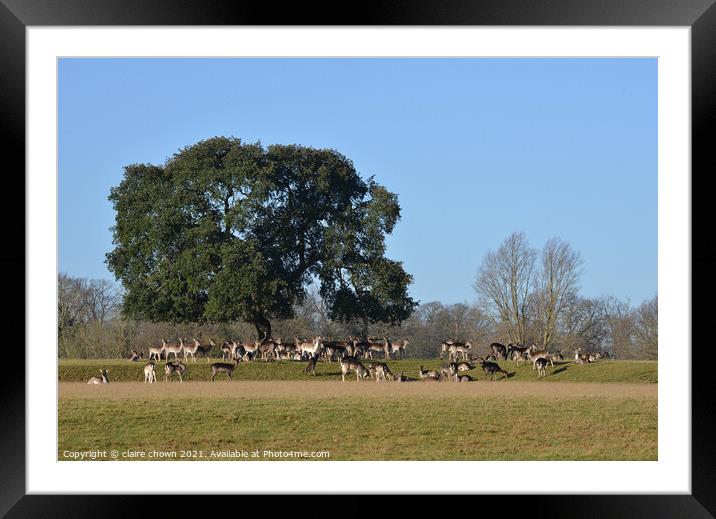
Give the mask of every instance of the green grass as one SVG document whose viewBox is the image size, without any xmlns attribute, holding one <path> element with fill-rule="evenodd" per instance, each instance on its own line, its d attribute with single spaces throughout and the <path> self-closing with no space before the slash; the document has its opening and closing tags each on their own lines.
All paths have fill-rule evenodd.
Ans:
<svg viewBox="0 0 716 519">
<path fill-rule="evenodd" d="M 310 399 L 290 398 L 184 398 L 154 399 L 140 391 L 136 399 L 61 398 L 59 402 L 59 434 L 58 459 L 63 460 L 63 451 L 106 449 L 149 451 L 153 449 L 171 451 L 202 450 L 206 461 L 211 450 L 327 450 L 331 460 L 657 460 L 657 403 L 655 398 L 588 397 L 582 398 L 556 398 L 547 396 L 436 398 L 417 396 L 395 398 L 359 396 Z"/>
<path fill-rule="evenodd" d="M 658 382 L 657 361 L 614 361 L 606 360 L 587 365 L 577 365 L 572 362 L 559 363 L 547 368 L 548 375 L 540 380 L 545 383 L 554 382 L 595 382 L 654 383 Z M 234 374 L 235 380 L 340 380 L 340 366 L 336 363 L 318 362 L 316 378 L 306 375 L 302 372 L 307 363 L 290 361 L 272 362 L 257 361 L 240 364 Z M 133 363 L 126 360 L 63 360 L 59 362 L 59 382 L 85 382 L 91 377 L 97 375 L 100 368 L 109 369 L 109 381 L 143 381 L 143 368 L 145 361 Z M 436 369 L 443 365 L 443 361 L 432 359 L 412 359 L 400 361 L 387 361 L 394 374 L 403 371 L 405 375 L 416 377 L 419 366 L 423 365 L 426 369 Z M 528 365 L 502 361 L 497 363 L 511 374 L 509 381 L 530 381 L 537 380 L 536 372 Z M 210 365 L 201 357 L 195 364 L 190 361 L 185 376 L 185 380 L 210 380 Z M 486 378 L 479 367 L 467 373 L 480 380 Z M 157 374 L 158 380 L 164 380 L 163 362 L 158 365 Z M 212 363 L 221 360 L 212 358 Z"/>
</svg>

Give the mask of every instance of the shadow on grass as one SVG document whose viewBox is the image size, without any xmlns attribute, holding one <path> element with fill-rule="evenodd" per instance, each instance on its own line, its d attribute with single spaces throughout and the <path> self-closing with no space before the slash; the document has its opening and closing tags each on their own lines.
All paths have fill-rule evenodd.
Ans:
<svg viewBox="0 0 716 519">
<path fill-rule="evenodd" d="M 557 369 L 556 369 L 550 373 L 550 376 L 555 375 L 559 373 L 563 372 L 567 370 L 567 367 L 565 366 Z"/>
</svg>

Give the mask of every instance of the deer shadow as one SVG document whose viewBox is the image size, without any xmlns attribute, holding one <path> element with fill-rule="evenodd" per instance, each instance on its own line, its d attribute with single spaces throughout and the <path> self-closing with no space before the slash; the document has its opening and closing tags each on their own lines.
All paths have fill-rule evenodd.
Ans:
<svg viewBox="0 0 716 519">
<path fill-rule="evenodd" d="M 564 366 L 557 369 L 556 369 L 550 373 L 550 376 L 553 375 L 566 371 L 568 369 L 567 366 Z"/>
</svg>

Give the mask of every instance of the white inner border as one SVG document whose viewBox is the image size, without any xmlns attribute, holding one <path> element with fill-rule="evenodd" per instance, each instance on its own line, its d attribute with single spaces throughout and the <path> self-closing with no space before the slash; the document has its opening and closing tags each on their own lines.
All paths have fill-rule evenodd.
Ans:
<svg viewBox="0 0 716 519">
<path fill-rule="evenodd" d="M 228 28 L 61 28 L 27 27 L 27 255 L 28 261 L 26 322 L 27 388 L 27 493 L 112 493 L 321 492 L 370 492 L 585 493 L 691 493 L 691 423 L 690 368 L 691 360 L 690 125 L 690 28 L 452 28 Z M 57 462 L 56 306 L 57 252 L 57 58 L 73 56 L 327 56 L 426 57 L 455 56 L 659 57 L 658 136 L 660 341 L 658 462 L 189 462 Z M 281 482 L 290 482 L 292 487 L 279 489 Z"/>
</svg>

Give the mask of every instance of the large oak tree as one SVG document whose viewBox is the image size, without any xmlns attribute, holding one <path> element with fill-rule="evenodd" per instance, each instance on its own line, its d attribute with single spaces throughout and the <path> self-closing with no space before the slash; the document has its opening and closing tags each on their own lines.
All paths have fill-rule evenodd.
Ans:
<svg viewBox="0 0 716 519">
<path fill-rule="evenodd" d="M 253 324 L 260 336 L 271 334 L 271 319 L 292 317 L 293 305 L 304 300 L 307 285 L 316 280 L 335 320 L 359 320 L 366 330 L 368 322 L 400 323 L 408 317 L 416 305 L 406 292 L 413 278 L 404 271 L 401 263 L 385 258 L 385 236 L 391 233 L 401 214 L 396 195 L 374 181 L 361 179 L 350 160 L 336 151 L 292 145 L 273 145 L 265 147 L 258 143 L 244 143 L 236 138 L 216 137 L 184 148 L 162 165 L 135 164 L 125 167 L 123 180 L 108 196 L 116 211 L 116 224 L 113 228 L 115 249 L 107 255 L 108 266 L 125 287 L 124 312 L 130 317 L 154 321 L 193 322 L 242 320 Z"/>
</svg>

